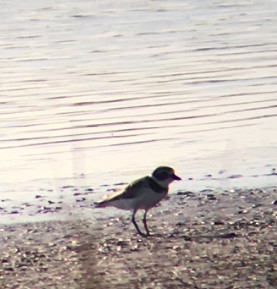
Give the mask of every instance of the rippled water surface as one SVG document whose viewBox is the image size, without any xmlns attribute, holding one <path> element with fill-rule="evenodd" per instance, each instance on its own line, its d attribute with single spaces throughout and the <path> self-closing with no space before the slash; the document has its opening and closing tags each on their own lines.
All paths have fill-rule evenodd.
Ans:
<svg viewBox="0 0 277 289">
<path fill-rule="evenodd" d="M 183 0 L 161 1 L 139 1 L 135 0 L 111 1 L 42 1 L 28 0 L 24 1 L 1 1 L 0 6 L 1 27 L 0 40 L 1 53 L 0 60 L 1 77 L 0 84 L 0 133 L 1 183 L 16 185 L 35 180 L 54 182 L 78 182 L 92 186 L 119 181 L 126 181 L 151 171 L 159 164 L 172 165 L 184 179 L 191 178 L 198 180 L 208 174 L 217 176 L 214 185 L 221 185 L 233 174 L 241 174 L 251 185 L 253 181 L 266 185 L 276 182 L 274 175 L 265 179 L 260 177 L 271 173 L 276 165 L 277 137 L 276 133 L 277 99 L 277 1 L 187 1 Z M 242 178 L 231 178 L 238 185 Z M 208 176 L 203 186 L 211 182 Z"/>
</svg>

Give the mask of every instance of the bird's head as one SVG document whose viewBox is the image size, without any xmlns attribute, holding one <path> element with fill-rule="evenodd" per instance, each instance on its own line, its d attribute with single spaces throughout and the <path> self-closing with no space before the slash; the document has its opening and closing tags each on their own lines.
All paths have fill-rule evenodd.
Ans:
<svg viewBox="0 0 277 289">
<path fill-rule="evenodd" d="M 167 187 L 169 184 L 175 180 L 181 180 L 181 178 L 175 174 L 174 169 L 170 167 L 164 166 L 162 166 L 155 169 L 152 174 L 152 178 L 159 184 L 163 187 Z"/>
</svg>

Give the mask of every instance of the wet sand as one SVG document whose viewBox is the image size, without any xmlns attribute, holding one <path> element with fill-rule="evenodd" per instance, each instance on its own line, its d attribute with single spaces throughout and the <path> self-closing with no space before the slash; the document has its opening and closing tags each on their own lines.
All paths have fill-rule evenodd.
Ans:
<svg viewBox="0 0 277 289">
<path fill-rule="evenodd" d="M 85 216 L 63 221 L 53 221 L 6 225 L 1 225 L 0 268 L 0 287 L 5 289 L 18 288 L 83 288 L 176 288 L 277 288 L 277 283 L 277 231 L 276 188 L 223 191 L 204 190 L 199 192 L 180 191 L 162 202 L 160 206 L 152 209 L 149 220 L 149 226 L 153 235 L 147 239 L 138 236 L 130 222 L 128 213 L 113 218 L 99 217 L 96 221 Z"/>
</svg>

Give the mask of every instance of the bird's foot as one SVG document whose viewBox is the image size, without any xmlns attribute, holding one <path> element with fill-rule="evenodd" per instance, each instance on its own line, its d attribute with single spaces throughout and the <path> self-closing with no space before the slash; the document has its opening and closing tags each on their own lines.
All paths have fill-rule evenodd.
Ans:
<svg viewBox="0 0 277 289">
<path fill-rule="evenodd" d="M 146 234 L 140 231 L 138 231 L 138 234 L 143 237 L 146 238 L 150 235 L 148 234 Z"/>
</svg>

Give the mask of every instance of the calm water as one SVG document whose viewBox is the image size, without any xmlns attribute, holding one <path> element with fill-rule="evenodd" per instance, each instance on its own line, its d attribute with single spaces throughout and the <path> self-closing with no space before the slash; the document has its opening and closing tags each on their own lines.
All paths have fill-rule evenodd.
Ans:
<svg viewBox="0 0 277 289">
<path fill-rule="evenodd" d="M 44 1 L 28 0 L 24 1 L 0 1 L 0 45 L 1 49 L 0 66 L 0 127 L 1 191 L 11 195 L 16 194 L 31 184 L 49 185 L 74 183 L 93 187 L 120 181 L 128 181 L 149 172 L 159 164 L 172 165 L 185 180 L 190 177 L 195 179 L 178 186 L 189 188 L 198 183 L 203 187 L 210 185 L 273 185 L 277 177 L 267 176 L 276 165 L 277 136 L 276 132 L 277 100 L 277 1 L 221 1 L 217 0 L 201 1 L 140 1 L 136 0 L 106 1 Z M 241 174 L 243 178 L 227 178 L 234 174 Z M 212 174 L 215 180 L 210 179 L 206 174 Z"/>
</svg>

